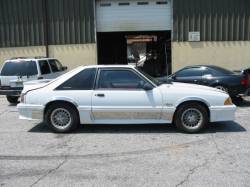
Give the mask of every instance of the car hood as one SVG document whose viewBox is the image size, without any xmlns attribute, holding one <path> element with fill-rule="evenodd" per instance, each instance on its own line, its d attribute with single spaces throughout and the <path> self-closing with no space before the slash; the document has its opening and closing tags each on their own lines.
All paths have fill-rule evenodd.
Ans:
<svg viewBox="0 0 250 187">
<path fill-rule="evenodd" d="M 171 83 L 173 87 L 178 88 L 191 90 L 191 89 L 195 90 L 204 91 L 209 91 L 214 92 L 227 93 L 223 91 L 218 89 L 206 86 L 199 85 L 195 84 L 181 83 L 175 82 L 173 82 Z"/>
<path fill-rule="evenodd" d="M 168 106 L 178 106 L 180 103 L 191 100 L 201 101 L 205 103 L 209 106 L 223 106 L 225 101 L 229 96 L 226 92 L 213 88 L 205 86 L 197 85 L 193 84 L 181 83 L 172 82 L 174 83 L 168 84 L 164 84 L 160 86 L 161 91 L 163 95 L 163 97 L 166 102 Z"/>
</svg>

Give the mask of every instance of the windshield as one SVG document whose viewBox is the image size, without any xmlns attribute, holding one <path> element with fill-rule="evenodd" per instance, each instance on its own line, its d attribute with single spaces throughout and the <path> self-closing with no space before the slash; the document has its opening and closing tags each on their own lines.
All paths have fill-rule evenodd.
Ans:
<svg viewBox="0 0 250 187">
<path fill-rule="evenodd" d="M 38 74 L 36 65 L 35 61 L 9 61 L 5 63 L 2 69 L 1 74 L 3 76 L 29 76 L 36 75 Z"/>
<path fill-rule="evenodd" d="M 137 67 L 136 66 L 136 70 L 137 70 L 141 73 L 151 81 L 158 86 L 162 84 L 162 82 L 152 77 L 148 74 L 144 72 L 144 71 Z"/>
</svg>

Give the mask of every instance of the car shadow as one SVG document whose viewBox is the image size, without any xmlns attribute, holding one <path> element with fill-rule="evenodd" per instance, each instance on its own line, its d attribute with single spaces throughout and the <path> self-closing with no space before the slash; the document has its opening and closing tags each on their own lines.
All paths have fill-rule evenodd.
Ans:
<svg viewBox="0 0 250 187">
<path fill-rule="evenodd" d="M 19 103 L 14 103 L 16 104 L 12 103 L 9 103 L 8 106 L 16 107 Z"/>
<path fill-rule="evenodd" d="M 245 99 L 244 99 L 240 102 L 239 102 L 235 104 L 239 107 L 250 107 L 250 101 Z"/>
<path fill-rule="evenodd" d="M 136 124 L 132 125 L 131 124 L 127 125 L 110 125 L 104 124 L 106 125 L 83 125 L 81 126 L 76 130 L 68 134 L 100 133 L 104 133 L 103 134 L 107 133 L 112 134 L 112 133 L 116 134 L 129 133 L 182 133 L 172 125 L 170 123 L 169 125 L 163 124 L 144 124 L 140 125 Z M 239 124 L 235 122 L 231 122 L 211 123 L 208 128 L 207 128 L 199 133 L 201 134 L 221 132 L 243 132 L 247 130 Z M 27 132 L 36 133 L 52 133 L 50 129 L 43 123 L 39 123 L 39 124 L 35 126 Z"/>
</svg>

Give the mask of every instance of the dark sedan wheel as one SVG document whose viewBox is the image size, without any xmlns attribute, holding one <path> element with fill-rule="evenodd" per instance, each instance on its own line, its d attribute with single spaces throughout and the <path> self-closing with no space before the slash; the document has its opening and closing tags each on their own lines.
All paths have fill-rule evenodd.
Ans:
<svg viewBox="0 0 250 187">
<path fill-rule="evenodd" d="M 70 105 L 63 103 L 56 103 L 52 105 L 51 105 L 46 112 L 45 117 L 46 122 L 50 129 L 51 129 L 55 132 L 60 133 L 64 133 L 69 132 L 73 130 L 78 126 L 79 122 L 79 118 L 77 114 L 77 111 Z"/>
<path fill-rule="evenodd" d="M 18 98 L 20 97 L 16 96 L 6 96 L 7 99 L 9 103 L 13 104 L 17 104 L 18 102 Z"/>
<path fill-rule="evenodd" d="M 228 93 L 228 89 L 226 87 L 219 85 L 218 85 L 214 87 L 227 93 Z"/>
<path fill-rule="evenodd" d="M 175 117 L 174 122 L 177 128 L 185 132 L 190 133 L 194 133 L 198 132 L 205 127 L 208 123 L 208 113 L 205 107 L 198 103 L 188 103 L 181 106 L 177 109 Z"/>
</svg>

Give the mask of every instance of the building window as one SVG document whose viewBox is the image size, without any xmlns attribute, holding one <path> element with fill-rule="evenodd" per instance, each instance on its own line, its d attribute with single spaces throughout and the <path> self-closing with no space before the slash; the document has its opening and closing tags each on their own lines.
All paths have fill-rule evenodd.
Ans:
<svg viewBox="0 0 250 187">
<path fill-rule="evenodd" d="M 157 1 L 156 4 L 159 5 L 168 4 L 168 2 L 166 1 Z"/>
<path fill-rule="evenodd" d="M 137 2 L 137 5 L 148 5 L 150 3 L 146 2 Z"/>
<path fill-rule="evenodd" d="M 122 6 L 127 6 L 131 4 L 128 2 L 122 2 L 117 5 Z"/>
<path fill-rule="evenodd" d="M 102 7 L 106 7 L 111 6 L 111 3 L 101 3 L 100 6 Z"/>
</svg>

